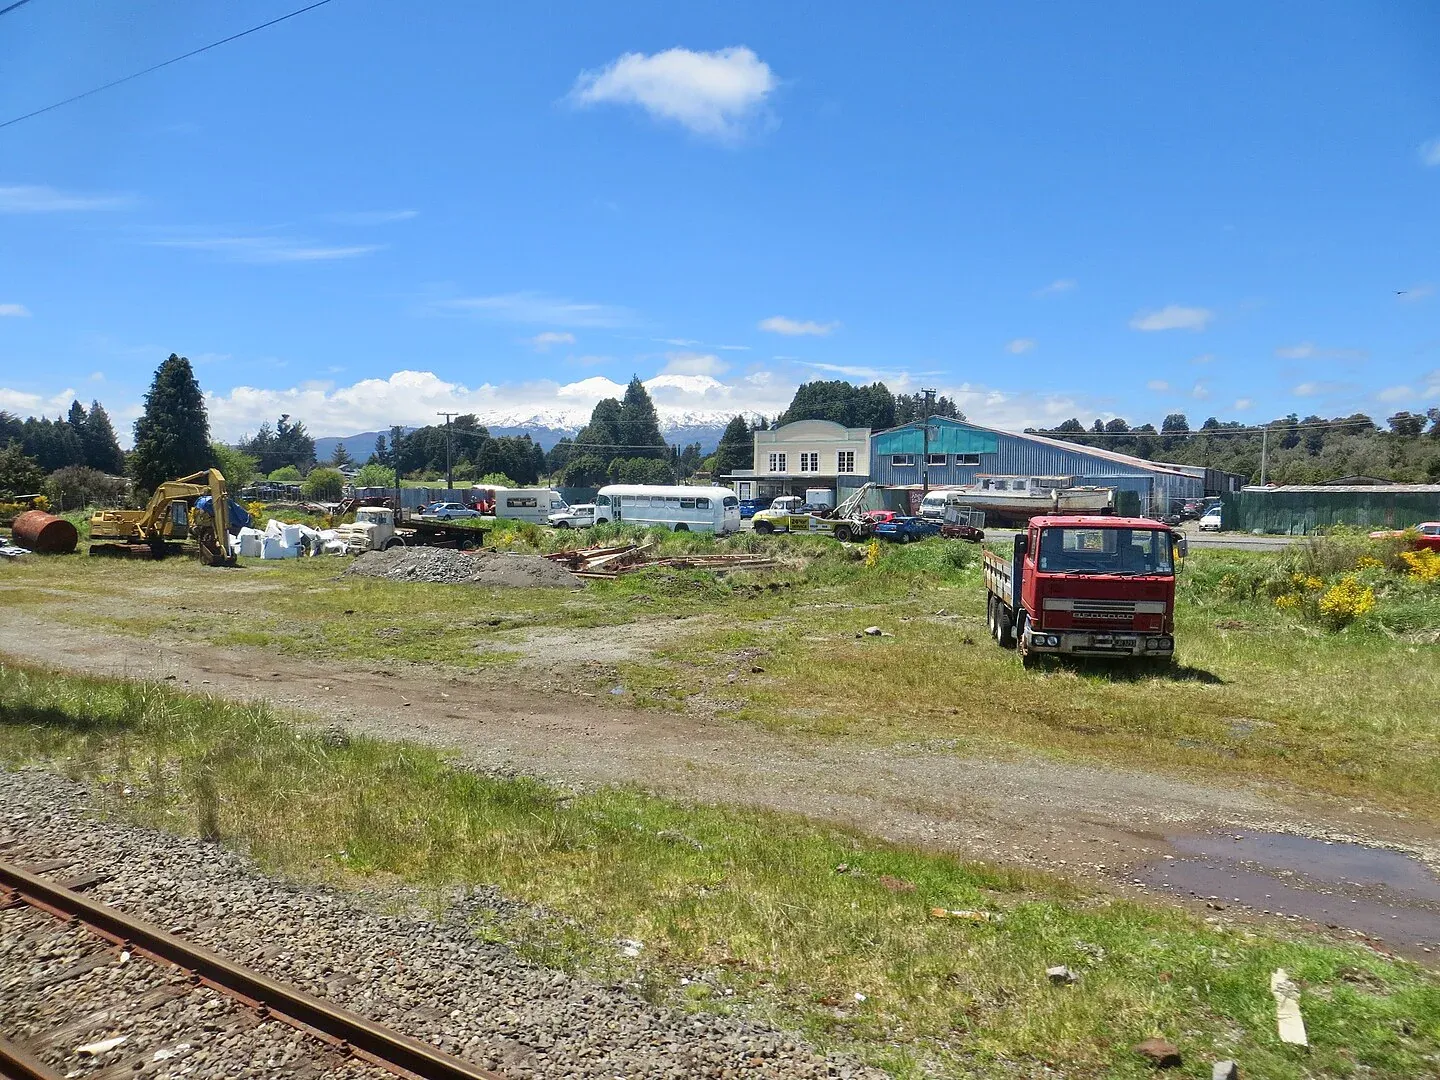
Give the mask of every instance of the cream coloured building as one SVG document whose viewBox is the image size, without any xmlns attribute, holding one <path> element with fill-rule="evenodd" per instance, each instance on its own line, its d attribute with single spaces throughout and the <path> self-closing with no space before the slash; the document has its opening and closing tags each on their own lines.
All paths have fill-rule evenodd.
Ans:
<svg viewBox="0 0 1440 1080">
<path fill-rule="evenodd" d="M 870 428 L 848 428 L 837 423 L 821 420 L 804 420 L 753 433 L 754 445 L 753 469 L 739 470 L 724 477 L 742 500 L 786 494 L 805 495 L 809 488 L 826 488 L 835 492 L 837 501 L 843 499 L 846 492 L 862 486 L 870 478 Z"/>
</svg>

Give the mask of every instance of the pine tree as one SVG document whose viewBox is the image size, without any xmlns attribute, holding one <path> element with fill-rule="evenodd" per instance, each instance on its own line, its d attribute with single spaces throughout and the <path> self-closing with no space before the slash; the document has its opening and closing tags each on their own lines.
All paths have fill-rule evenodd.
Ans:
<svg viewBox="0 0 1440 1080">
<path fill-rule="evenodd" d="M 635 374 L 628 385 L 621 403 L 619 419 L 619 441 L 625 448 L 619 455 L 627 457 L 653 457 L 664 458 L 669 456 L 669 447 L 660 431 L 658 415 L 652 400 L 639 377 Z M 654 447 L 653 453 L 641 448 Z"/>
<path fill-rule="evenodd" d="M 131 462 L 131 472 L 138 489 L 152 492 L 160 483 L 207 469 L 211 463 L 208 419 L 203 397 L 189 360 L 173 353 L 157 370 L 150 389 L 146 394 L 144 412 L 134 426 L 135 447 Z"/>
<path fill-rule="evenodd" d="M 81 435 L 85 451 L 85 465 L 112 476 L 124 474 L 125 456 L 118 444 L 118 440 L 107 412 L 97 400 L 93 400 Z"/>
<path fill-rule="evenodd" d="M 343 442 L 337 442 L 329 463 L 333 467 L 338 468 L 353 465 L 354 461 L 351 455 Z"/>
<path fill-rule="evenodd" d="M 737 415 L 730 420 L 721 437 L 716 456 L 715 471 L 718 476 L 724 476 L 740 470 L 753 468 L 753 435 L 743 416 Z"/>
<path fill-rule="evenodd" d="M 68 413 L 68 423 L 79 433 L 83 432 L 87 417 L 85 410 L 78 400 L 73 400 Z"/>
</svg>

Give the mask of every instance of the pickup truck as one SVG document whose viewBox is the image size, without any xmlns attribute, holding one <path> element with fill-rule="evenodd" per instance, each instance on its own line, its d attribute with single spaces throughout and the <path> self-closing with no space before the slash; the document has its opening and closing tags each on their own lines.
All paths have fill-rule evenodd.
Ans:
<svg viewBox="0 0 1440 1080">
<path fill-rule="evenodd" d="M 1003 646 L 1017 648 L 1027 668 L 1041 655 L 1128 658 L 1168 665 L 1174 654 L 1175 562 L 1184 552 L 1184 539 L 1157 520 L 1107 515 L 1057 515 L 1030 518 L 1026 531 L 1016 536 L 1009 559 L 989 550 L 984 553 L 984 577 L 987 594 L 987 620 L 992 637 Z"/>
</svg>

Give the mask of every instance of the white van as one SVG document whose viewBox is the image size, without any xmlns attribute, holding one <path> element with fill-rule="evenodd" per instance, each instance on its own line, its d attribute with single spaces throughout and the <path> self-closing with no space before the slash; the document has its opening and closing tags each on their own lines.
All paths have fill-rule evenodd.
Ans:
<svg viewBox="0 0 1440 1080">
<path fill-rule="evenodd" d="M 611 520 L 642 526 L 661 526 L 678 531 L 711 532 L 721 535 L 737 532 L 740 526 L 739 501 L 733 490 L 719 487 L 631 485 L 610 485 L 600 489 L 595 500 L 597 525 Z"/>
<path fill-rule="evenodd" d="M 956 489 L 934 489 L 924 494 L 919 507 L 918 516 L 924 519 L 938 521 L 944 518 L 947 505 L 960 503 L 964 502 L 966 492 Z"/>
<path fill-rule="evenodd" d="M 567 509 L 568 505 L 562 496 L 551 488 L 495 488 L 495 517 L 502 519 L 513 519 L 532 522 L 536 524 L 547 524 L 550 514 Z"/>
</svg>

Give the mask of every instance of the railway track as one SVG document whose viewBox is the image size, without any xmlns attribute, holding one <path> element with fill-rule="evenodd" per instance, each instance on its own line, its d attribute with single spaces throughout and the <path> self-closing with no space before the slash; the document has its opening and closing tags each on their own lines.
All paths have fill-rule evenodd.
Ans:
<svg viewBox="0 0 1440 1080">
<path fill-rule="evenodd" d="M 286 1076 L 404 1077 L 408 1080 L 501 1080 L 497 1075 L 226 958 L 208 949 L 83 895 L 100 877 L 57 882 L 42 875 L 65 864 L 26 866 L 0 859 L 0 911 L 6 938 L 36 957 L 69 962 L 40 976 L 38 989 L 49 990 L 43 1032 L 9 1041 L 15 1034 L 0 1032 L 0 1075 L 25 1080 L 61 1080 L 66 1072 L 96 1080 L 163 1075 L 172 1061 L 194 1076 L 196 1062 L 188 1057 L 198 1047 L 217 1045 L 243 1059 L 247 1033 L 266 1033 L 259 1054 L 267 1059 L 263 1070 Z M 130 1029 L 167 1011 L 164 1046 L 126 1049 Z M 103 991 L 63 993 L 103 968 L 114 977 Z M 62 1054 L 77 1061 L 79 1072 L 46 1064 Z M 234 1074 L 235 1062 L 212 1059 L 216 1073 Z M 175 1008 L 191 997 L 202 998 L 188 1012 Z M 192 1040 L 182 1033 L 187 1022 L 197 1026 Z"/>
</svg>

